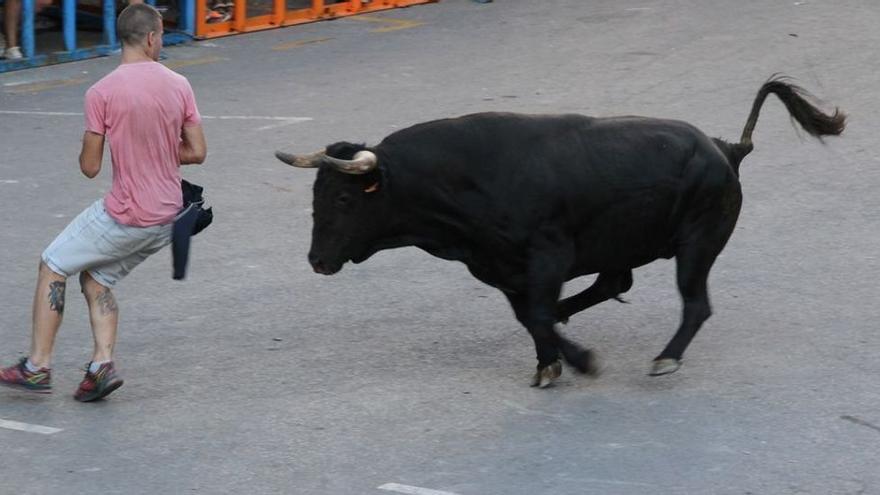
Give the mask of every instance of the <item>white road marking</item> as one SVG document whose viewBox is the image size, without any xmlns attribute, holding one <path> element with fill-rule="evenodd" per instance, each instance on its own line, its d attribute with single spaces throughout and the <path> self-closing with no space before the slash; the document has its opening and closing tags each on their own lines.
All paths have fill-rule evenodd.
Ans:
<svg viewBox="0 0 880 495">
<path fill-rule="evenodd" d="M 204 116 L 203 114 L 202 118 L 205 119 L 232 120 L 261 120 L 284 121 L 304 122 L 313 120 L 312 118 L 306 117 L 290 117 L 268 116 L 229 116 L 225 115 L 219 116 Z"/>
<path fill-rule="evenodd" d="M 311 118 L 295 118 L 291 119 L 287 119 L 286 121 L 278 123 L 260 127 L 255 130 L 262 131 L 286 126 L 301 122 L 312 120 Z"/>
<path fill-rule="evenodd" d="M 458 495 L 452 492 L 442 491 L 394 483 L 388 483 L 377 488 L 380 489 L 410 495 Z M 655 487 L 657 486 L 647 483 L 637 482 L 617 480 L 590 478 L 577 478 L 577 480 L 589 483 L 604 484 L 627 486 Z"/>
<path fill-rule="evenodd" d="M 56 428 L 13 421 L 0 419 L 0 428 L 4 428 L 12 430 L 49 435 L 63 431 L 62 429 Z"/>
<path fill-rule="evenodd" d="M 451 492 L 446 492 L 439 490 L 432 490 L 429 488 L 422 488 L 417 486 L 403 485 L 396 483 L 386 483 L 378 488 L 381 490 L 387 490 L 390 492 L 405 493 L 409 495 L 458 495 Z"/>
<path fill-rule="evenodd" d="M 657 485 L 647 484 L 649 483 L 636 482 L 617 480 L 611 480 L 591 478 L 577 478 L 577 481 L 582 481 L 590 483 L 595 483 L 617 485 L 630 486 L 653 487 L 657 488 Z"/>
<path fill-rule="evenodd" d="M 17 180 L 0 180 L 0 183 L 7 184 L 16 184 L 20 182 Z"/>
<path fill-rule="evenodd" d="M 378 487 L 378 489 L 411 495 L 458 495 L 451 492 L 442 491 L 394 483 L 388 483 Z"/>
<path fill-rule="evenodd" d="M 13 94 L 32 93 L 36 93 L 47 90 L 55 89 L 68 86 L 78 85 L 86 82 L 86 79 L 78 78 L 72 79 L 49 80 L 31 81 L 26 81 L 6 83 L 3 86 L 8 89 L 6 91 Z"/>
<path fill-rule="evenodd" d="M 217 116 L 203 115 L 202 118 L 212 120 L 261 120 L 276 121 L 276 123 L 257 128 L 256 130 L 261 131 L 314 120 L 313 118 L 307 117 L 266 116 L 250 115 L 221 115 Z M 0 114 L 11 115 L 51 116 L 66 116 L 81 117 L 84 113 L 72 112 L 27 111 L 0 110 Z"/>
<path fill-rule="evenodd" d="M 18 111 L 0 110 L 0 114 L 15 115 L 28 115 L 51 116 L 82 116 L 82 113 L 68 112 L 55 112 L 33 111 Z"/>
<path fill-rule="evenodd" d="M 565 421 L 570 421 L 576 419 L 575 415 L 560 414 L 537 410 L 530 409 L 508 400 L 504 400 L 503 403 L 515 410 L 518 414 L 539 416 L 552 418 Z"/>
</svg>

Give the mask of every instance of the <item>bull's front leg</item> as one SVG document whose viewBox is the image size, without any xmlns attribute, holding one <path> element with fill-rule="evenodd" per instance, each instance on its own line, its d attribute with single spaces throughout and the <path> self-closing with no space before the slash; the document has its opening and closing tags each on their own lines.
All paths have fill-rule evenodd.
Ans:
<svg viewBox="0 0 880 495">
<path fill-rule="evenodd" d="M 534 306 L 529 301 L 530 297 L 522 294 L 505 293 L 515 313 L 518 320 L 528 330 L 534 341 L 538 363 L 536 372 L 533 377 L 531 386 L 545 388 L 561 375 L 562 369 L 560 358 L 559 340 L 552 323 L 542 319 L 539 314 L 536 314 Z"/>
<path fill-rule="evenodd" d="M 527 328 L 534 339 L 538 361 L 537 370 L 532 381 L 532 386 L 545 387 L 551 384 L 553 380 L 561 375 L 560 353 L 565 360 L 579 372 L 593 376 L 598 375 L 598 365 L 594 353 L 588 349 L 585 349 L 561 335 L 552 324 L 537 325 L 528 316 L 528 309 L 527 298 L 521 295 L 505 293 L 513 308 L 519 321 Z"/>
<path fill-rule="evenodd" d="M 529 316 L 525 325 L 534 341 L 538 363 L 536 372 L 533 377 L 531 385 L 535 387 L 545 388 L 561 375 L 562 369 L 560 358 L 560 341 L 554 327 L 555 320 L 554 313 L 547 313 L 545 304 L 530 304 Z"/>
<path fill-rule="evenodd" d="M 513 304 L 518 318 L 534 339 L 538 364 L 531 385 L 543 388 L 548 386 L 561 375 L 562 368 L 560 358 L 560 354 L 580 371 L 588 372 L 592 370 L 592 357 L 590 353 L 560 336 L 554 328 L 557 318 L 557 304 L 564 281 L 574 261 L 574 241 L 565 237 L 563 230 L 548 224 L 539 231 L 533 239 L 529 251 L 527 274 L 527 287 L 518 304 Z"/>
</svg>

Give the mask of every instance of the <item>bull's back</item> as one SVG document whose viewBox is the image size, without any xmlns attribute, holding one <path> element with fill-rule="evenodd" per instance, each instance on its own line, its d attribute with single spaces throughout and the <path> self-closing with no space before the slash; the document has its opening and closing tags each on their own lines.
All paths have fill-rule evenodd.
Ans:
<svg viewBox="0 0 880 495">
<path fill-rule="evenodd" d="M 685 122 L 637 117 L 595 118 L 578 115 L 530 115 L 486 113 L 426 123 L 392 134 L 382 144 L 405 150 L 407 167 L 414 167 L 431 185 L 432 194 L 441 194 L 459 214 L 472 222 L 474 245 L 480 263 L 501 265 L 520 262 L 533 234 L 550 223 L 575 240 L 579 260 L 575 275 L 595 272 L 617 264 L 620 268 L 636 266 L 668 254 L 682 209 L 687 207 L 688 198 L 707 181 L 726 182 L 733 177 L 722 155 L 704 134 Z M 505 272 L 504 265 L 490 271 Z"/>
<path fill-rule="evenodd" d="M 683 164 L 698 146 L 715 148 L 710 139 L 692 125 L 680 121 L 638 117 L 597 118 L 574 114 L 552 115 L 531 115 L 489 112 L 427 122 L 391 134 L 380 144 L 407 156 L 407 167 L 421 168 L 423 174 L 432 175 L 440 173 L 451 178 L 462 177 L 478 178 L 517 174 L 531 178 L 530 188 L 543 185 L 556 189 L 557 182 L 590 184 L 598 181 L 616 188 L 629 184 L 644 185 L 668 177 L 680 176 Z"/>
</svg>

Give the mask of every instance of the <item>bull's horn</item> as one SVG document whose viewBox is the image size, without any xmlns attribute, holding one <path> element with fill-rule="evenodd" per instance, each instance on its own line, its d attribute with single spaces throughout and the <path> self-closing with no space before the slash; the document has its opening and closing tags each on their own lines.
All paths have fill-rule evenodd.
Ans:
<svg viewBox="0 0 880 495">
<path fill-rule="evenodd" d="M 345 160 L 332 157 L 325 155 L 323 157 L 324 162 L 329 164 L 339 171 L 344 173 L 358 175 L 365 174 L 376 168 L 378 162 L 377 157 L 372 151 L 363 150 L 356 153 L 352 160 Z"/>
<path fill-rule="evenodd" d="M 314 152 L 310 154 L 299 156 L 280 151 L 276 151 L 275 156 L 284 163 L 300 168 L 318 168 L 323 160 L 325 151 Z"/>
</svg>

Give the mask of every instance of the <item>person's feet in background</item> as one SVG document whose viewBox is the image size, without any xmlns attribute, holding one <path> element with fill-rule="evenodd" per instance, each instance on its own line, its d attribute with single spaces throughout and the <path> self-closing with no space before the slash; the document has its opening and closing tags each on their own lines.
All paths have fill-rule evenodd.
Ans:
<svg viewBox="0 0 880 495">
<path fill-rule="evenodd" d="M 17 60 L 24 57 L 18 44 L 18 31 L 21 20 L 21 0 L 4 0 L 4 19 L 3 28 L 6 48 L 2 51 L 2 56 L 8 60 Z M 35 14 L 40 12 L 42 9 L 51 4 L 51 0 L 36 0 L 35 5 Z"/>
<path fill-rule="evenodd" d="M 13 46 L 14 47 L 9 47 L 2 51 L 2 58 L 9 60 L 18 60 L 23 58 L 23 55 L 19 47 Z"/>
<path fill-rule="evenodd" d="M 5 35 L 0 35 L 0 59 L 16 60 L 22 58 L 22 54 L 19 48 L 14 46 L 8 47 L 6 41 Z"/>
</svg>

